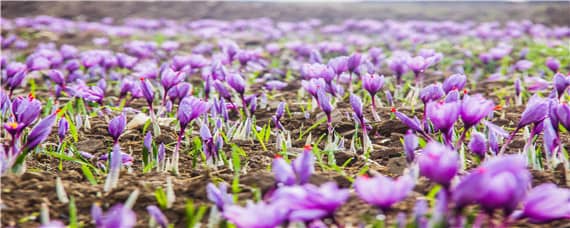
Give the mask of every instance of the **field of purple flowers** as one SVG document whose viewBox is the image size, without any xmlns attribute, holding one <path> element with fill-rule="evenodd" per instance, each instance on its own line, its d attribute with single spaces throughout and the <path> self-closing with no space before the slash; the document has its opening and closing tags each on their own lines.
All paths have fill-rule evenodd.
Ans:
<svg viewBox="0 0 570 228">
<path fill-rule="evenodd" d="M 164 19 L 127 18 L 123 20 L 80 21 L 44 16 L 1 19 L 2 37 L 0 110 L 2 123 L 0 152 L 1 190 L 1 223 L 3 227 L 309 227 L 562 227 L 570 224 L 570 163 L 569 158 L 570 100 L 570 28 L 523 21 L 491 22 L 347 20 L 330 24 L 316 19 L 294 22 L 275 21 L 267 18 L 228 21 L 212 20 L 179 21 Z"/>
</svg>

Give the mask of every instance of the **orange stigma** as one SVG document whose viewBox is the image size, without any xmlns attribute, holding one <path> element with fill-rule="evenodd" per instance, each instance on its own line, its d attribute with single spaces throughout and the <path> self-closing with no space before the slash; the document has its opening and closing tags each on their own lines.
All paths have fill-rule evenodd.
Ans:
<svg viewBox="0 0 570 228">
<path fill-rule="evenodd" d="M 28 96 L 29 99 L 31 100 L 35 99 L 35 95 L 34 97 L 33 93 L 29 93 Z"/>
<path fill-rule="evenodd" d="M 18 123 L 16 122 L 9 122 L 11 123 L 7 123 L 7 124 L 9 127 L 14 129 L 18 127 Z"/>
<path fill-rule="evenodd" d="M 502 110 L 502 106 L 500 105 L 496 105 L 494 108 L 495 111 L 501 111 Z"/>
</svg>

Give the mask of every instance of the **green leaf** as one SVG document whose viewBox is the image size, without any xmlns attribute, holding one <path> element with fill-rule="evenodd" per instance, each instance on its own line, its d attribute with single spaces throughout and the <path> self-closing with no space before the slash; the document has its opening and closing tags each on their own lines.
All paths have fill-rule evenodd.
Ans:
<svg viewBox="0 0 570 228">
<path fill-rule="evenodd" d="M 69 206 L 69 227 L 73 228 L 77 228 L 78 227 L 77 210 L 74 197 L 72 196 L 70 197 Z"/>
<path fill-rule="evenodd" d="M 155 191 L 155 197 L 157 201 L 157 203 L 162 209 L 166 209 L 167 207 L 167 197 L 165 191 L 160 187 L 158 187 Z"/>
<path fill-rule="evenodd" d="M 90 169 L 87 165 L 82 165 L 81 168 L 84 175 L 87 179 L 92 185 L 97 185 L 97 181 L 94 176 Z"/>
</svg>

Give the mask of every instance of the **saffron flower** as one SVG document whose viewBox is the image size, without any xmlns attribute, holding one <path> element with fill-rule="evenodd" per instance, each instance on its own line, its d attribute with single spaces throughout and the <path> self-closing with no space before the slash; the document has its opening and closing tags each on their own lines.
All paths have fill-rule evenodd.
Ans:
<svg viewBox="0 0 570 228">
<path fill-rule="evenodd" d="M 419 144 L 417 136 L 411 131 L 413 130 L 408 130 L 405 136 L 404 135 L 403 144 L 404 150 L 407 162 L 410 163 L 414 162 L 415 156 L 415 151 Z"/>
<path fill-rule="evenodd" d="M 552 72 L 557 73 L 560 67 L 560 61 L 554 58 L 550 57 L 549 56 L 546 60 L 545 64 Z"/>
<path fill-rule="evenodd" d="M 361 199 L 377 207 L 384 212 L 388 211 L 393 205 L 405 199 L 412 190 L 415 184 L 413 179 L 410 176 L 404 175 L 395 180 L 382 175 L 378 175 L 373 177 L 361 176 L 355 180 L 354 185 L 356 192 Z"/>
<path fill-rule="evenodd" d="M 339 189 L 335 182 L 329 182 L 318 187 L 311 184 L 300 186 L 290 186 L 278 188 L 272 195 L 272 202 L 290 210 L 288 217 L 288 221 L 298 221 L 309 222 L 326 218 L 332 217 L 337 209 L 344 204 L 350 195 L 348 189 Z"/>
<path fill-rule="evenodd" d="M 117 204 L 112 207 L 103 215 L 101 208 L 97 205 L 93 205 L 91 212 L 91 214 L 95 223 L 96 227 L 105 228 L 128 228 L 135 227 L 136 223 L 136 213 L 131 209 L 120 204 Z"/>
<path fill-rule="evenodd" d="M 319 106 L 326 115 L 327 117 L 327 124 L 329 131 L 329 133 L 332 132 L 332 118 L 331 114 L 333 109 L 330 99 L 331 100 L 330 96 L 325 93 L 324 89 L 320 88 L 318 88 L 317 93 L 317 101 L 319 105 Z"/>
<path fill-rule="evenodd" d="M 491 212 L 497 209 L 502 209 L 507 214 L 511 214 L 519 203 L 524 197 L 531 180 L 530 172 L 526 168 L 526 163 L 524 158 L 519 155 L 508 155 L 495 157 L 488 159 L 482 164 L 461 180 L 458 185 L 454 188 L 452 197 L 458 208 L 462 208 L 468 204 L 477 203 L 486 211 Z"/>
<path fill-rule="evenodd" d="M 439 143 L 432 141 L 427 144 L 422 151 L 422 155 L 418 159 L 420 174 L 439 184 L 440 184 L 446 188 L 448 188 L 452 180 L 458 172 L 459 168 L 459 158 L 457 153 L 448 147 Z"/>
<path fill-rule="evenodd" d="M 280 121 L 284 113 L 285 108 L 285 104 L 284 102 L 280 102 L 276 110 L 276 112 L 274 116 L 272 117 L 273 123 L 274 121 L 275 128 L 282 130 L 284 130 L 284 128 Z"/>
<path fill-rule="evenodd" d="M 120 115 L 112 119 L 109 123 L 108 127 L 108 131 L 111 136 L 113 139 L 115 144 L 117 144 L 120 136 L 123 132 L 126 126 L 126 117 L 124 113 L 121 113 Z"/>
<path fill-rule="evenodd" d="M 461 74 L 455 74 L 450 76 L 444 81 L 443 86 L 443 90 L 444 90 L 446 94 L 453 90 L 455 90 L 462 91 L 465 86 L 467 78 L 465 75 Z"/>
<path fill-rule="evenodd" d="M 219 183 L 217 188 L 213 183 L 208 183 L 206 190 L 208 199 L 215 204 L 219 211 L 224 211 L 225 206 L 226 207 L 234 204 L 233 202 L 233 198 L 231 194 L 227 193 L 227 189 L 228 187 L 226 183 Z"/>
<path fill-rule="evenodd" d="M 388 60 L 388 64 L 389 68 L 393 71 L 396 77 L 397 85 L 401 87 L 402 81 L 402 77 L 408 70 L 407 61 L 407 57 L 403 54 L 397 54 L 399 55 L 394 55 Z"/>
<path fill-rule="evenodd" d="M 485 136 L 481 133 L 476 131 L 471 134 L 471 140 L 468 145 L 470 151 L 476 155 L 480 158 L 484 158 L 486 153 L 488 149 L 487 142 Z"/>
<path fill-rule="evenodd" d="M 553 82 L 555 90 L 556 88 L 557 94 L 559 99 L 561 99 L 567 89 L 570 85 L 570 79 L 562 74 L 560 73 L 556 73 L 553 77 Z"/>
<path fill-rule="evenodd" d="M 425 87 L 421 90 L 419 95 L 421 100 L 424 104 L 424 106 L 428 103 L 432 101 L 436 101 L 443 97 L 445 95 L 444 91 L 441 86 L 441 84 L 432 84 Z"/>
<path fill-rule="evenodd" d="M 303 152 L 289 165 L 281 156 L 276 156 L 272 164 L 272 171 L 274 174 L 277 183 L 281 183 L 285 185 L 291 185 L 298 184 L 302 185 L 308 183 L 311 177 L 314 172 L 314 165 L 315 159 L 312 153 L 312 147 L 309 145 L 305 145 Z"/>
<path fill-rule="evenodd" d="M 32 128 L 28 134 L 26 141 L 22 148 L 22 151 L 30 151 L 47 139 L 50 133 L 51 133 L 51 129 L 55 123 L 57 116 L 58 110 L 40 121 Z"/>
<path fill-rule="evenodd" d="M 550 182 L 545 184 L 542 184 L 532 189 L 526 197 L 523 203 L 522 218 L 527 218 L 534 223 L 544 223 L 555 220 L 562 219 L 570 219 L 570 190 L 566 188 L 560 188 Z"/>
<path fill-rule="evenodd" d="M 62 117 L 59 121 L 58 124 L 58 135 L 60 144 L 62 143 L 69 129 L 69 124 L 66 119 Z"/>
<path fill-rule="evenodd" d="M 146 207 L 146 209 L 150 216 L 159 226 L 163 228 L 167 228 L 168 226 L 168 220 L 167 218 L 157 206 L 153 205 L 150 205 Z"/>
<path fill-rule="evenodd" d="M 485 117 L 489 115 L 494 110 L 495 106 L 493 102 L 484 98 L 482 95 L 479 94 L 471 96 L 466 95 L 463 99 L 460 110 L 460 115 L 463 122 L 466 130 L 477 124 Z"/>
<path fill-rule="evenodd" d="M 233 223 L 239 228 L 263 228 L 276 227 L 288 219 L 289 209 L 276 204 L 268 204 L 264 202 L 253 203 L 248 201 L 246 207 L 242 207 L 235 205 L 231 205 L 225 208 L 223 215 L 228 220 Z"/>
<path fill-rule="evenodd" d="M 362 86 L 369 94 L 371 98 L 372 103 L 372 107 L 371 107 L 374 117 L 377 121 L 380 119 L 376 111 L 376 100 L 375 96 L 382 88 L 384 84 L 384 76 L 379 76 L 375 74 L 364 74 L 362 77 Z"/>
</svg>

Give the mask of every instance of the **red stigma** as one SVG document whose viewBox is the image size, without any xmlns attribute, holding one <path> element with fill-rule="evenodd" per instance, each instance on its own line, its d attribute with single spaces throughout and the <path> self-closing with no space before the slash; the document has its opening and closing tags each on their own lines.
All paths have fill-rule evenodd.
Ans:
<svg viewBox="0 0 570 228">
<path fill-rule="evenodd" d="M 275 154 L 274 157 L 276 159 L 282 158 L 282 156 L 278 154 Z"/>
<path fill-rule="evenodd" d="M 391 107 L 391 112 L 394 113 L 397 111 L 395 107 Z"/>
<path fill-rule="evenodd" d="M 482 167 L 481 167 L 477 169 L 477 172 L 481 173 L 485 173 L 486 171 L 486 169 Z"/>
<path fill-rule="evenodd" d="M 304 147 L 304 151 L 305 150 L 311 151 L 312 150 L 312 146 L 310 145 L 305 145 Z"/>
<path fill-rule="evenodd" d="M 495 111 L 499 111 L 502 110 L 502 106 L 500 105 L 496 105 L 494 108 Z"/>
<path fill-rule="evenodd" d="M 369 179 L 370 178 L 368 174 L 365 173 L 360 176 L 365 179 Z"/>
<path fill-rule="evenodd" d="M 35 99 L 35 95 L 34 97 L 33 93 L 29 93 L 28 96 L 29 100 L 31 100 Z"/>
<path fill-rule="evenodd" d="M 139 79 L 140 81 L 144 81 L 146 79 L 144 77 L 140 77 Z"/>
<path fill-rule="evenodd" d="M 463 94 L 468 94 L 468 90 L 466 89 L 464 89 L 463 92 Z"/>
</svg>

